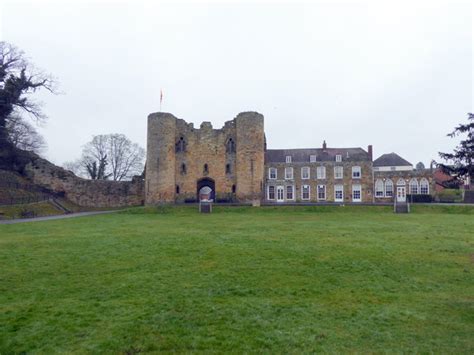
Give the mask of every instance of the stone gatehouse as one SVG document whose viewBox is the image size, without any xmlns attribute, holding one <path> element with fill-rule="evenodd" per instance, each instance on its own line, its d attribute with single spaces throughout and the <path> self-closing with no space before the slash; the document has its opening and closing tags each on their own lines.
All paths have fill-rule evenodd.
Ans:
<svg viewBox="0 0 474 355">
<path fill-rule="evenodd" d="M 389 166 L 385 172 L 381 166 L 376 166 L 385 155 L 374 161 L 371 144 L 365 150 L 359 147 L 351 148 L 329 148 L 325 141 L 320 148 L 302 149 L 266 149 L 263 115 L 256 112 L 242 112 L 219 129 L 214 129 L 210 122 L 203 122 L 199 128 L 168 113 L 159 112 L 148 115 L 147 156 L 145 183 L 145 204 L 197 202 L 202 196 L 220 202 L 250 202 L 257 205 L 261 203 L 313 203 L 317 202 L 356 203 L 390 202 L 397 196 L 395 188 L 390 190 L 387 181 L 399 181 L 400 168 Z M 404 160 L 403 178 L 409 183 L 422 175 L 421 183 L 430 186 L 406 191 L 429 195 L 433 189 L 432 171 L 414 171 L 411 164 Z M 387 185 L 382 195 L 380 191 L 382 180 Z"/>
<path fill-rule="evenodd" d="M 211 122 L 203 122 L 198 129 L 191 124 L 168 113 L 160 113 L 149 114 L 148 121 L 147 156 L 145 186 L 145 204 L 155 204 L 163 202 L 190 202 L 197 201 L 200 189 L 207 186 L 212 190 L 210 198 L 218 200 L 250 202 L 256 203 L 261 200 L 263 185 L 265 140 L 263 115 L 255 112 L 246 112 L 238 114 L 233 120 L 229 121 L 220 129 L 213 129 Z"/>
</svg>

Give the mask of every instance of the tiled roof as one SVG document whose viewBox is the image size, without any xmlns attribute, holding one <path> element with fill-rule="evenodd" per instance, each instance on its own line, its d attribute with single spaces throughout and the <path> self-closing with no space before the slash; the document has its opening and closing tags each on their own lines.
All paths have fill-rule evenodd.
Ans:
<svg viewBox="0 0 474 355">
<path fill-rule="evenodd" d="M 393 153 L 385 154 L 374 160 L 373 165 L 375 167 L 397 166 L 412 166 L 412 164 L 395 153 L 391 152 Z"/>
<path fill-rule="evenodd" d="M 316 162 L 325 161 L 335 161 L 335 155 L 342 155 L 342 161 L 370 161 L 371 159 L 368 153 L 361 148 L 311 148 L 309 149 L 268 149 L 265 153 L 265 163 L 284 163 L 286 160 L 286 156 L 292 156 L 292 163 L 303 162 L 310 162 L 310 155 L 316 155 Z"/>
</svg>

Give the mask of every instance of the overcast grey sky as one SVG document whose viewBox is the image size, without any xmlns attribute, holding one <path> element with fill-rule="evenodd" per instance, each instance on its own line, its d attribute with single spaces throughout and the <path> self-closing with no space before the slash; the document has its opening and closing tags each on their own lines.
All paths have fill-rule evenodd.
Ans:
<svg viewBox="0 0 474 355">
<path fill-rule="evenodd" d="M 62 95 L 39 95 L 49 119 L 41 130 L 48 143 L 47 158 L 58 164 L 79 157 L 82 146 L 95 134 L 124 133 L 134 141 L 146 147 L 146 116 L 159 110 L 160 88 L 164 93 L 163 109 L 198 126 L 203 121 L 211 121 L 216 129 L 242 111 L 254 110 L 264 114 L 268 148 L 286 148 L 319 147 L 325 138 L 330 147 L 365 147 L 373 143 L 375 156 L 394 151 L 413 163 L 423 161 L 427 166 L 440 150 L 452 150 L 456 141 L 445 136 L 473 110 L 473 11 L 471 1 L 314 1 L 310 3 L 258 1 L 209 2 L 141 1 L 4 1 L 0 5 L 0 37 L 24 50 L 32 62 L 58 78 Z"/>
</svg>

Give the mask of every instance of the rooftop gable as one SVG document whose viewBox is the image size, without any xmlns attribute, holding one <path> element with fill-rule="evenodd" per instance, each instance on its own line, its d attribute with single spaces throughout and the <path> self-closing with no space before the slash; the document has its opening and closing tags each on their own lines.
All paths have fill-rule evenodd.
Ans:
<svg viewBox="0 0 474 355">
<path fill-rule="evenodd" d="M 392 153 L 384 154 L 375 160 L 374 159 L 373 166 L 376 167 L 382 167 L 403 166 L 412 166 L 412 164 L 395 153 L 393 151 Z"/>
</svg>

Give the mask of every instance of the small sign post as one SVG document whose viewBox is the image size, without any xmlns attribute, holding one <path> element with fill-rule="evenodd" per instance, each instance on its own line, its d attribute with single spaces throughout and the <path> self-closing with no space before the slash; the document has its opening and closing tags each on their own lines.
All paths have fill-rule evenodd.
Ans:
<svg viewBox="0 0 474 355">
<path fill-rule="evenodd" d="M 212 201 L 207 201 L 202 200 L 199 204 L 199 212 L 202 213 L 212 213 Z"/>
</svg>

